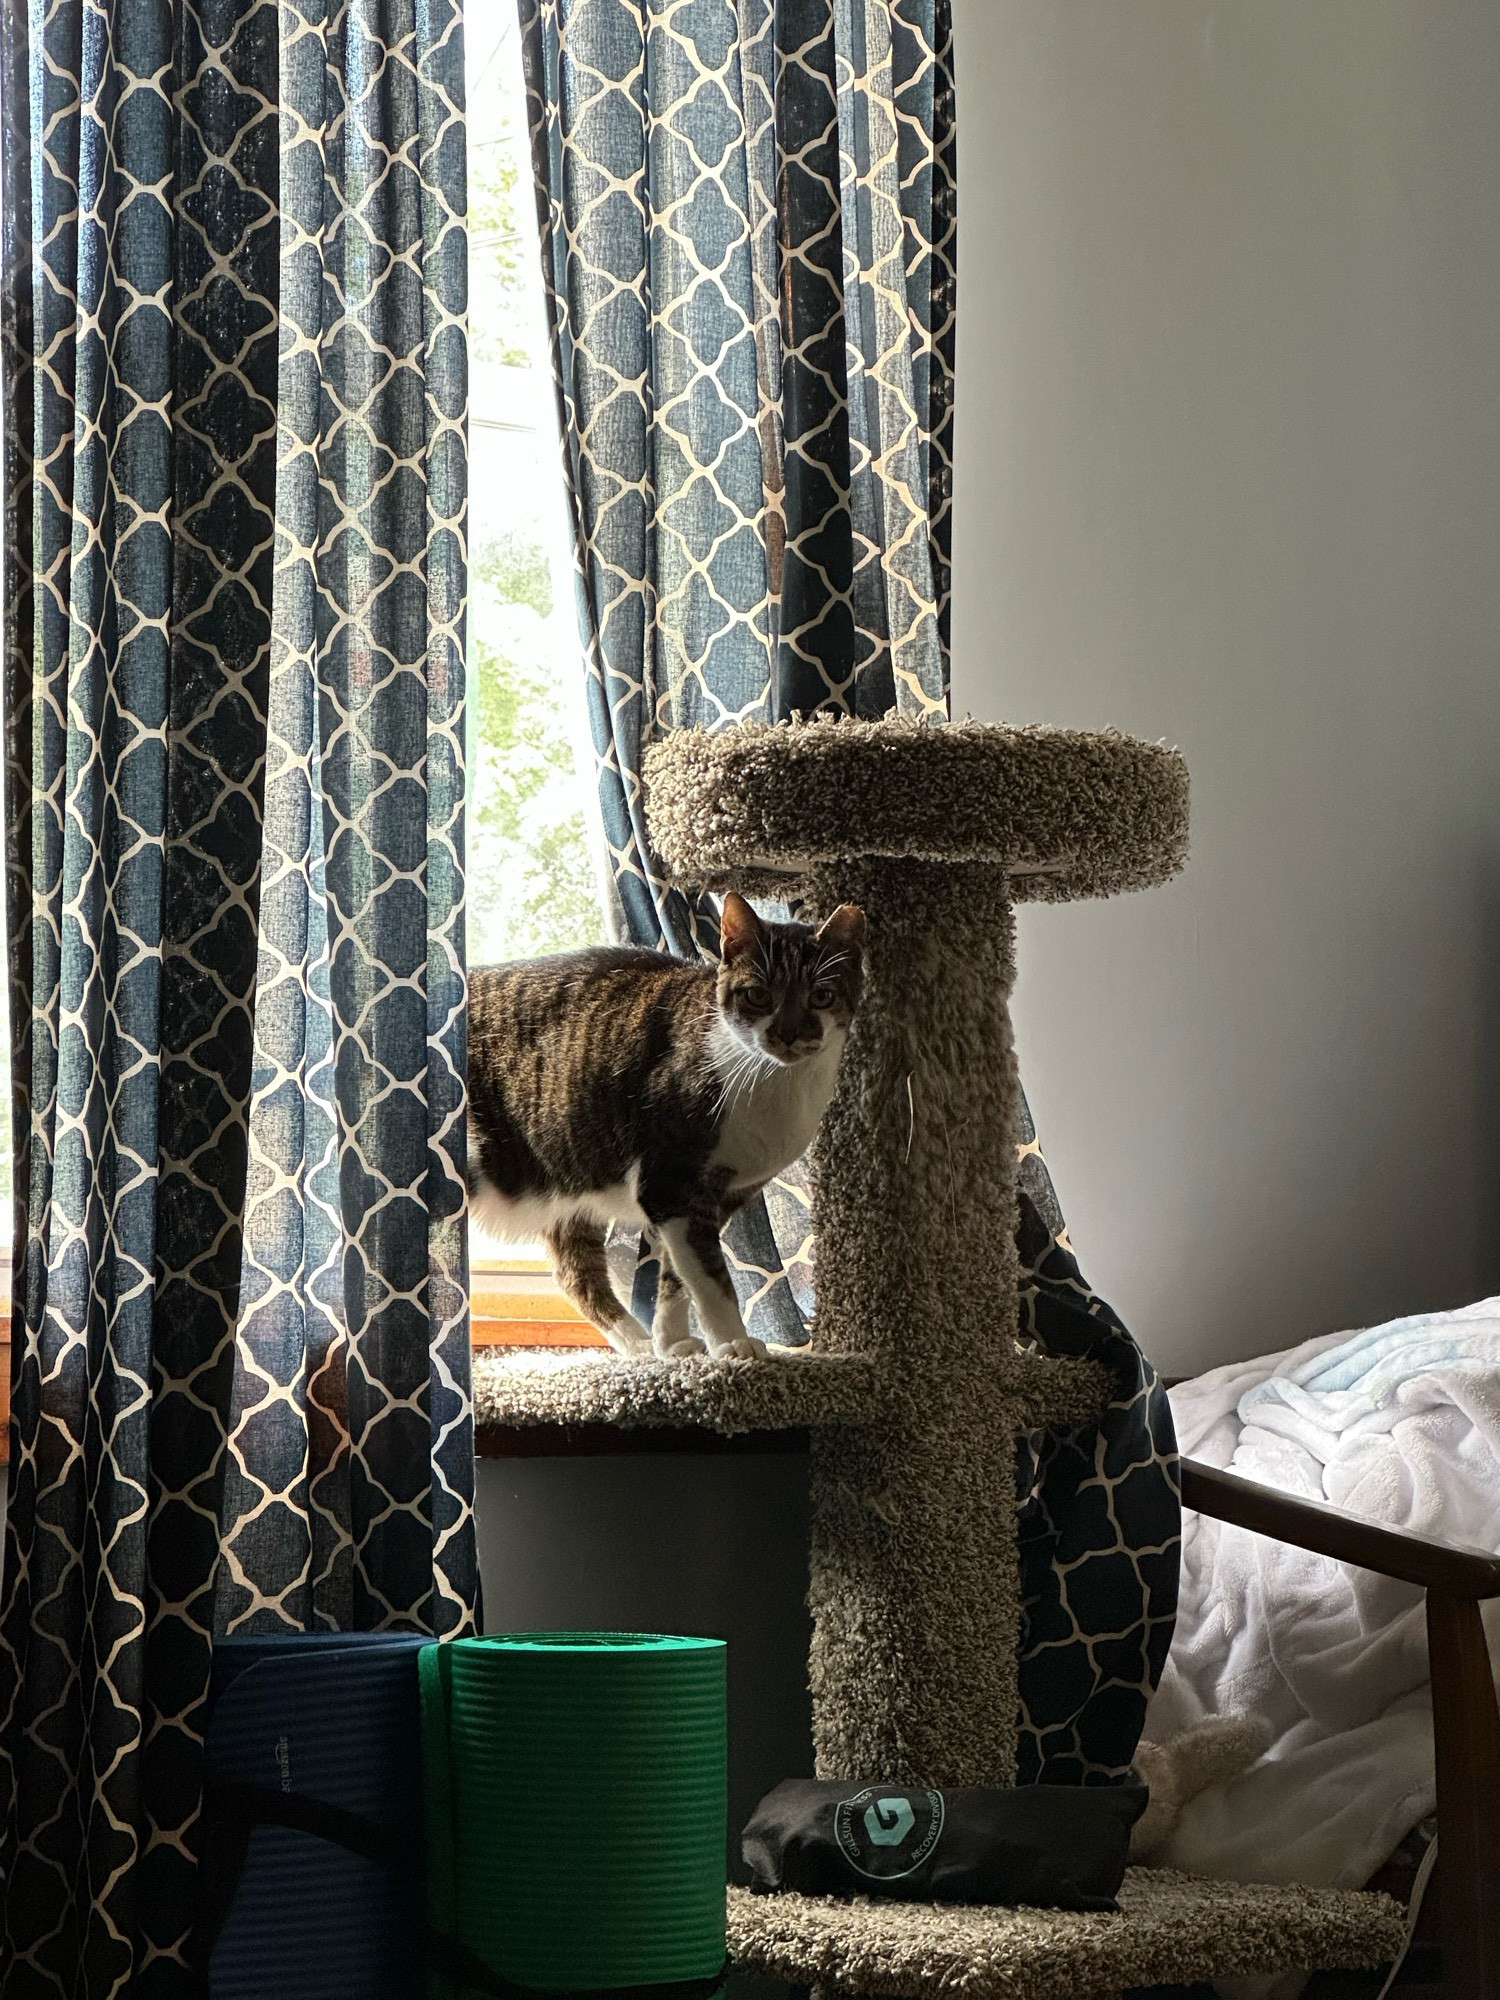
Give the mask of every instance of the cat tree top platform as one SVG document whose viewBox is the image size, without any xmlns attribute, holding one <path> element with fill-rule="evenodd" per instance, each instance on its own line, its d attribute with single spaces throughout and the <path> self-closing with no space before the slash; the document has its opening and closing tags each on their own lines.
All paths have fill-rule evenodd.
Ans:
<svg viewBox="0 0 1500 2000">
<path fill-rule="evenodd" d="M 900 1384 L 867 1355 L 783 1351 L 764 1361 L 694 1359 L 686 1362 L 621 1356 L 596 1350 L 530 1350 L 478 1348 L 473 1355 L 473 1393 L 476 1427 L 509 1429 L 542 1426 L 690 1427 L 732 1436 L 759 1431 L 810 1430 L 888 1422 L 899 1417 Z M 1093 1362 L 1021 1354 L 1013 1403 L 1013 1424 L 1018 1431 L 1089 1420 L 1107 1400 L 1108 1379 Z"/>
<path fill-rule="evenodd" d="M 967 2000 L 1097 2000 L 1146 1984 L 1184 1985 L 1235 1974 L 1380 1966 L 1394 1958 L 1404 1939 L 1404 1914 L 1390 1897 L 1362 1892 L 1202 1880 L 1167 1871 L 1130 1869 L 1120 1893 L 1120 1914 L 857 1900 L 850 1902 L 729 1890 L 729 1954 L 738 1968 L 790 1983 L 898 2000 L 954 1995 Z"/>
<path fill-rule="evenodd" d="M 1103 896 L 1163 883 L 1181 869 L 1188 846 L 1187 766 L 1175 750 L 1117 733 L 962 723 L 933 728 L 895 717 L 873 722 L 821 718 L 789 725 L 743 724 L 717 732 L 677 730 L 648 749 L 644 763 L 651 840 L 671 874 L 692 883 L 769 890 L 833 861 L 876 856 L 922 861 L 989 862 L 1009 871 L 1012 900 L 1061 900 Z"/>
</svg>

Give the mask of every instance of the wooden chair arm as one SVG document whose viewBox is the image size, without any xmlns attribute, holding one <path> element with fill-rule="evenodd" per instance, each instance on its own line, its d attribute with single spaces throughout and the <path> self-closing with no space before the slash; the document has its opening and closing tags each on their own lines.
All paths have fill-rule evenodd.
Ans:
<svg viewBox="0 0 1500 2000">
<path fill-rule="evenodd" d="M 1192 1510 L 1302 1548 L 1453 1597 L 1481 1599 L 1500 1597 L 1500 1559 L 1475 1549 L 1405 1530 L 1374 1524 L 1334 1506 L 1278 1491 L 1236 1474 L 1184 1458 L 1181 1463 L 1183 1505 Z"/>
<path fill-rule="evenodd" d="M 1500 2000 L 1500 1711 L 1478 1601 L 1500 1596 L 1500 1561 L 1480 1551 L 1365 1521 L 1338 1508 L 1286 1494 L 1222 1470 L 1185 1459 L 1181 1461 L 1183 1505 L 1201 1513 L 1353 1565 L 1424 1587 L 1432 1689 L 1440 1860 L 1437 1882 L 1445 2000 Z"/>
</svg>

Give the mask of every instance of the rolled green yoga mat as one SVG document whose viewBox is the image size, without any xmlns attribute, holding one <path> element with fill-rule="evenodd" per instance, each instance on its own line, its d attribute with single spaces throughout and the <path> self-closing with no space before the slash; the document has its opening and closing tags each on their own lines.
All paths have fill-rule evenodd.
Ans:
<svg viewBox="0 0 1500 2000">
<path fill-rule="evenodd" d="M 725 1959 L 726 1707 L 724 1643 L 708 1639 L 608 1633 L 540 1633 L 444 1642 L 421 1651 L 430 1918 L 437 1932 L 457 1939 L 505 1978 L 529 1986 L 580 1992 L 714 1979 Z"/>
</svg>

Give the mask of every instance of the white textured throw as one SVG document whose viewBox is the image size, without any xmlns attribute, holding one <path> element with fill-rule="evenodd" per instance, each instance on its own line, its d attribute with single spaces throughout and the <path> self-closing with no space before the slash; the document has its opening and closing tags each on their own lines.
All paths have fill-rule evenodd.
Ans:
<svg viewBox="0 0 1500 2000">
<path fill-rule="evenodd" d="M 1251 1714 L 1269 1720 L 1275 1739 L 1253 1768 L 1191 1801 L 1159 1859 L 1167 1865 L 1215 1876 L 1352 1887 L 1365 1881 L 1435 1804 L 1423 1595 L 1413 1586 L 1374 1576 L 1205 1518 L 1187 1516 L 1179 1616 L 1171 1658 L 1148 1718 L 1147 1737 L 1165 1745 L 1207 1715 Z M 1458 1311 L 1414 1317 L 1357 1333 L 1322 1337 L 1286 1352 L 1215 1370 L 1172 1391 L 1172 1404 L 1182 1453 L 1286 1491 L 1328 1502 L 1378 1521 L 1500 1553 L 1500 1297 Z M 1500 1604 L 1484 1610 L 1493 1657 L 1500 1634 Z"/>
</svg>

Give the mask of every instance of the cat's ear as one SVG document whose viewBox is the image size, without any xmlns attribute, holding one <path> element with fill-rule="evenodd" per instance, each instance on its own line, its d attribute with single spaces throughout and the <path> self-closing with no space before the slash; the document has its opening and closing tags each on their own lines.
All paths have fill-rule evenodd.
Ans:
<svg viewBox="0 0 1500 2000">
<path fill-rule="evenodd" d="M 864 912 L 858 905 L 843 904 L 832 913 L 817 933 L 817 940 L 820 945 L 839 951 L 861 952 L 865 944 L 867 928 Z"/>
<path fill-rule="evenodd" d="M 754 950 L 762 935 L 762 923 L 750 904 L 736 892 L 730 891 L 725 895 L 720 919 L 722 956 L 725 963 L 730 963 Z"/>
</svg>

